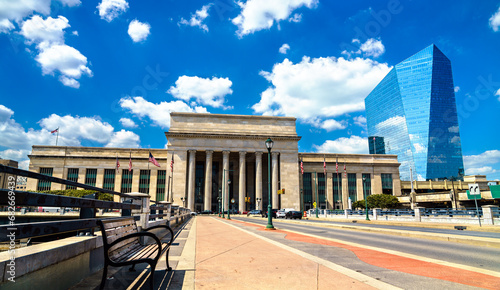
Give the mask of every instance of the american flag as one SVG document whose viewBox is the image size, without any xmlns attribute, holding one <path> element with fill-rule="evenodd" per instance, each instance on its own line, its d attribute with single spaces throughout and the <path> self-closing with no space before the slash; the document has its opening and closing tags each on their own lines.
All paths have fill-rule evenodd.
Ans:
<svg viewBox="0 0 500 290">
<path fill-rule="evenodd" d="M 326 160 L 324 155 L 324 173 L 326 177 Z"/>
<path fill-rule="evenodd" d="M 117 156 L 116 159 L 116 169 L 117 173 L 119 170 L 120 164 Z"/>
<path fill-rule="evenodd" d="M 171 165 L 170 163 L 171 171 L 173 172 L 174 161 L 174 157 L 172 153 Z"/>
<path fill-rule="evenodd" d="M 302 158 L 300 163 L 301 171 L 302 176 L 304 172 L 303 163 Z"/>
<path fill-rule="evenodd" d="M 161 167 L 159 164 L 150 152 L 149 153 L 149 162 L 153 163 L 155 166 L 160 167 Z"/>
<path fill-rule="evenodd" d="M 347 178 L 346 166 L 344 162 L 344 177 Z"/>
<path fill-rule="evenodd" d="M 338 175 L 338 158 L 337 156 L 336 163 L 336 172 Z"/>
<path fill-rule="evenodd" d="M 56 129 L 51 131 L 52 134 L 58 132 L 59 128 Z"/>
</svg>

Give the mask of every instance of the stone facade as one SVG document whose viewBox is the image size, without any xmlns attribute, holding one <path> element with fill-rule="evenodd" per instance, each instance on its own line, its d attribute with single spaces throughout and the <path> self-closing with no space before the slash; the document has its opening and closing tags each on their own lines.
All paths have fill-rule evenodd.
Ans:
<svg viewBox="0 0 500 290">
<path fill-rule="evenodd" d="M 8 189 L 13 187 L 9 185 L 9 182 L 14 182 L 13 186 L 15 189 L 16 185 L 16 181 L 17 177 L 15 176 L 4 173 L 0 173 L 0 188 L 3 189 Z M 0 164 L 11 167 L 18 168 L 18 162 L 16 161 L 4 159 L 0 159 Z M 9 176 L 13 176 L 11 177 L 9 181 Z"/>
<path fill-rule="evenodd" d="M 296 134 L 295 118 L 281 117 L 179 113 L 171 113 L 171 127 L 165 134 L 168 140 L 167 149 L 92 148 L 86 147 L 34 146 L 30 158 L 30 171 L 44 172 L 53 176 L 107 188 L 124 193 L 131 192 L 149 193 L 153 200 L 167 200 L 195 211 L 209 210 L 216 211 L 219 207 L 218 197 L 222 198 L 223 209 L 233 208 L 240 211 L 267 208 L 269 197 L 269 187 L 271 187 L 273 208 L 284 208 L 307 209 L 317 200 L 320 208 L 348 208 L 349 187 L 347 178 L 342 177 L 342 195 L 335 197 L 339 202 L 334 201 L 334 183 L 335 161 L 339 159 L 339 172 L 343 172 L 343 164 L 346 163 L 347 171 L 355 182 L 355 188 L 351 185 L 351 192 L 355 191 L 355 199 L 363 199 L 363 174 L 369 174 L 370 193 L 381 193 L 389 189 L 382 189 L 382 176 L 391 176 L 391 194 L 400 195 L 401 189 L 398 170 L 399 164 L 395 155 L 364 155 L 309 153 L 298 153 L 298 142 L 301 138 Z M 28 190 L 36 190 L 42 187 L 53 189 L 66 189 L 65 185 L 43 183 L 29 179 L 27 183 Z M 147 161 L 150 151 L 160 164 L 160 169 Z M 269 154 L 264 142 L 270 137 L 275 145 Z M 315 172 L 324 173 L 323 160 L 327 163 L 327 181 Z M 316 199 L 316 193 L 311 192 L 319 188 L 321 198 Z M 303 163 L 304 175 L 300 172 L 300 159 Z M 128 171 L 130 158 L 132 162 L 132 173 Z M 117 157 L 121 168 L 116 170 Z M 278 195 L 278 189 L 286 193 Z"/>
</svg>

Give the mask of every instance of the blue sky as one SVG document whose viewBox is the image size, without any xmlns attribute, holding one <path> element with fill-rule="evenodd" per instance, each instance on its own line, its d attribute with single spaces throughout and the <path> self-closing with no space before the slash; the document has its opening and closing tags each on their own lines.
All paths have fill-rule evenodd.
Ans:
<svg viewBox="0 0 500 290">
<path fill-rule="evenodd" d="M 0 1 L 0 158 L 19 160 L 26 169 L 31 146 L 37 144 L 55 145 L 56 136 L 49 131 L 60 128 L 58 145 L 76 146 L 165 148 L 166 140 L 163 133 L 169 129 L 169 111 L 233 114 L 294 116 L 297 120 L 300 152 L 368 153 L 364 99 L 394 65 L 433 43 L 451 59 L 465 166 L 467 174 L 487 174 L 489 179 L 500 179 L 500 117 L 500 1 L 399 1 L 253 0 L 241 1 L 219 0 L 212 1 L 40 0 Z"/>
</svg>

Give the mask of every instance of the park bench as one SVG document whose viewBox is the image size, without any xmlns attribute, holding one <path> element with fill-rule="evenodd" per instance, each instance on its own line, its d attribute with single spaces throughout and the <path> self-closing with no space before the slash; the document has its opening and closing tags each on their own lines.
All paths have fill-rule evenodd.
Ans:
<svg viewBox="0 0 500 290">
<path fill-rule="evenodd" d="M 151 268 L 151 274 L 150 281 L 151 289 L 154 289 L 154 274 L 157 263 L 162 254 L 166 252 L 167 271 L 173 270 L 169 265 L 168 258 L 169 250 L 174 238 L 172 229 L 167 225 L 160 225 L 139 231 L 133 216 L 128 218 L 124 218 L 105 220 L 98 220 L 98 224 L 101 228 L 104 252 L 104 266 L 100 289 L 104 288 L 107 277 L 107 267 L 110 265 L 115 267 L 131 265 L 130 271 L 134 270 L 135 264 L 144 263 L 148 263 Z M 158 228 L 166 228 L 170 233 L 170 240 L 167 242 L 161 242 L 157 235 L 148 231 Z M 155 241 L 150 244 L 145 244 L 143 240 L 150 238 Z"/>
</svg>

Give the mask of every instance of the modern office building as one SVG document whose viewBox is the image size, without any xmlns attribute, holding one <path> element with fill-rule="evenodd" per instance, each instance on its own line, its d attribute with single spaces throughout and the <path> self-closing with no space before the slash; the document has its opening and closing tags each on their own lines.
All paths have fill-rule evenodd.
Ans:
<svg viewBox="0 0 500 290">
<path fill-rule="evenodd" d="M 139 192 L 150 194 L 152 199 L 158 201 L 166 200 L 197 211 L 218 209 L 218 197 L 223 197 L 225 208 L 232 206 L 240 211 L 266 208 L 269 200 L 268 177 L 270 172 L 273 208 L 310 209 L 316 203 L 319 208 L 348 208 L 349 202 L 364 199 L 364 195 L 383 193 L 401 195 L 397 156 L 387 155 L 314 153 L 298 153 L 298 143 L 301 137 L 296 134 L 295 117 L 282 117 L 181 113 L 171 113 L 170 130 L 164 133 L 168 141 L 168 149 L 107 148 L 50 146 L 33 146 L 30 156 L 30 171 L 37 172 L 124 193 Z M 27 180 L 27 190 L 51 190 L 72 188 L 64 185 L 32 179 Z M 275 142 L 270 155 L 264 142 L 269 137 Z M 149 152 L 155 157 L 161 167 L 149 163 Z M 286 194 L 278 194 L 283 189 Z M 340 167 L 337 173 L 336 164 Z M 117 160 L 121 166 L 117 168 Z"/>
<path fill-rule="evenodd" d="M 370 154 L 396 154 L 400 163 L 400 180 L 410 180 L 410 170 L 413 170 L 413 179 L 424 180 L 459 178 L 463 173 L 463 161 L 451 65 L 450 60 L 433 44 L 396 65 L 365 99 Z"/>
</svg>

